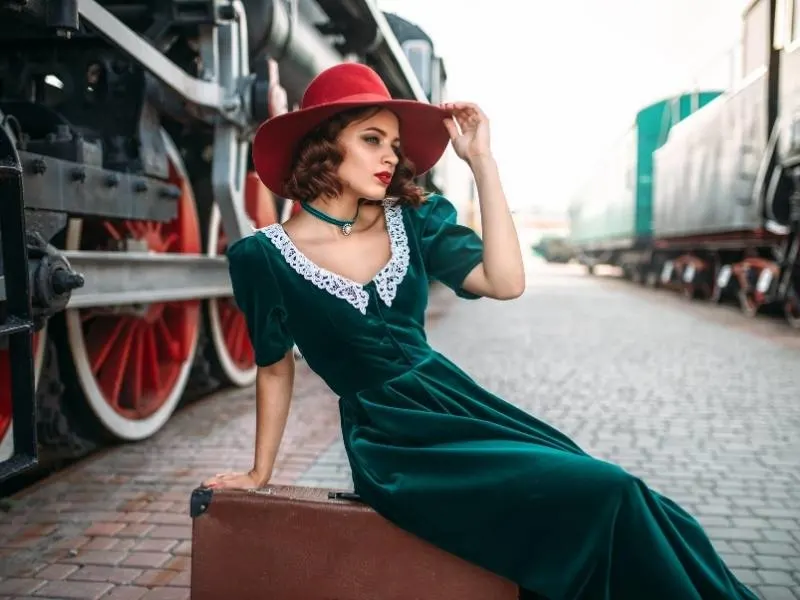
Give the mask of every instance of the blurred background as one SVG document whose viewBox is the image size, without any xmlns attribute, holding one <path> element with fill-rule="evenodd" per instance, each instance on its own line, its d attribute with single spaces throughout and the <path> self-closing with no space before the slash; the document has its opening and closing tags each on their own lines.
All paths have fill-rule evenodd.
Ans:
<svg viewBox="0 0 800 600">
<path fill-rule="evenodd" d="M 558 3 L 467 0 L 463 1 L 379 0 L 380 7 L 408 18 L 428 32 L 446 64 L 448 97 L 478 102 L 491 118 L 494 150 L 501 165 L 509 201 L 517 212 L 566 219 L 568 205 L 586 167 L 574 164 L 577 156 L 597 156 L 608 151 L 629 128 L 637 111 L 655 100 L 700 88 L 726 89 L 741 77 L 739 44 L 742 32 L 742 14 L 747 5 L 740 0 L 716 0 L 659 2 L 647 0 L 610 0 L 600 3 L 586 0 Z"/>
</svg>

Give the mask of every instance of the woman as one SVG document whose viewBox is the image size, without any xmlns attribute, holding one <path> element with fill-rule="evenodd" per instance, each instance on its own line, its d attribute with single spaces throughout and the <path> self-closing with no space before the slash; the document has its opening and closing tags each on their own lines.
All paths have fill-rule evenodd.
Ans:
<svg viewBox="0 0 800 600">
<path fill-rule="evenodd" d="M 256 456 L 250 472 L 217 475 L 204 483 L 213 488 L 262 486 L 269 481 L 288 412 L 295 370 L 291 348 L 296 342 L 309 365 L 338 395 L 344 441 L 357 494 L 378 512 L 401 527 L 453 553 L 517 582 L 522 588 L 551 599 L 646 600 L 732 600 L 756 598 L 726 568 L 699 525 L 686 512 L 616 465 L 590 457 L 564 434 L 490 393 L 427 344 L 423 324 L 429 277 L 441 281 L 463 298 L 513 299 L 523 293 L 524 277 L 520 248 L 490 148 L 488 120 L 475 105 L 459 103 L 439 107 L 392 99 L 376 73 L 361 65 L 345 63 L 320 74 L 307 90 L 300 110 L 265 121 L 254 140 L 254 162 L 262 180 L 274 193 L 299 200 L 304 210 L 282 225 L 273 224 L 233 244 L 228 251 L 234 297 L 246 317 L 258 364 Z M 451 141 L 456 154 L 471 166 L 479 195 L 484 239 L 456 222 L 453 205 L 441 195 L 423 197 L 411 178 L 433 167 Z"/>
</svg>

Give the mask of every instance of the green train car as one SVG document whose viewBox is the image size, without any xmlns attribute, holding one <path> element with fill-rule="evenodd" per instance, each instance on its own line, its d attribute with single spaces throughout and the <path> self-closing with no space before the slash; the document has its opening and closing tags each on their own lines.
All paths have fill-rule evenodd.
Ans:
<svg viewBox="0 0 800 600">
<path fill-rule="evenodd" d="M 722 91 L 709 90 L 663 99 L 639 110 L 633 124 L 600 163 L 594 174 L 586 179 L 573 197 L 569 207 L 570 234 L 569 241 L 579 261 L 592 271 L 598 263 L 625 267 L 629 263 L 636 262 L 637 256 L 647 249 L 652 235 L 653 207 L 653 153 L 664 144 L 673 126 L 720 95 Z"/>
</svg>

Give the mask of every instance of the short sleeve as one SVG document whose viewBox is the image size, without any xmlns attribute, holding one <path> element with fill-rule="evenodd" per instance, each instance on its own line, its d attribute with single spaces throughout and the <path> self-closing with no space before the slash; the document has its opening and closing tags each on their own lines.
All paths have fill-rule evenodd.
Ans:
<svg viewBox="0 0 800 600">
<path fill-rule="evenodd" d="M 453 204 L 446 198 L 440 195 L 433 194 L 417 210 L 415 218 L 419 219 L 419 237 L 425 265 L 428 275 L 449 287 L 460 297 L 468 299 L 475 299 L 481 297 L 465 290 L 462 286 L 464 280 L 471 271 L 483 261 L 483 242 L 476 232 L 468 227 L 457 222 L 457 212 Z"/>
<path fill-rule="evenodd" d="M 285 307 L 267 255 L 260 240 L 254 235 L 250 235 L 229 246 L 226 253 L 229 265 L 229 272 L 235 302 L 245 318 L 249 335 L 255 354 L 255 361 L 258 366 L 268 366 L 281 360 L 293 345 L 293 340 L 288 328 Z"/>
</svg>

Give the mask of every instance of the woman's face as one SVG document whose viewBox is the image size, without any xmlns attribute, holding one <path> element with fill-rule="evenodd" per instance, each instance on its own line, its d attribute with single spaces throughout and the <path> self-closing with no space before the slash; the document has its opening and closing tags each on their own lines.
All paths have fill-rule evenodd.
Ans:
<svg viewBox="0 0 800 600">
<path fill-rule="evenodd" d="M 338 142 L 345 156 L 339 167 L 337 174 L 343 186 L 345 194 L 351 194 L 356 197 L 374 200 L 380 200 L 386 197 L 386 193 L 398 163 L 399 135 L 399 121 L 392 112 L 384 109 L 364 119 L 357 119 L 346 126 L 339 135 Z"/>
</svg>

